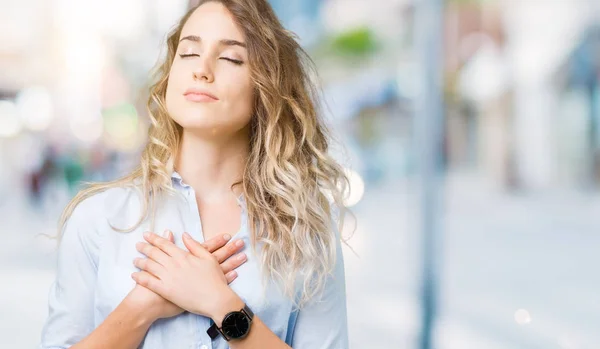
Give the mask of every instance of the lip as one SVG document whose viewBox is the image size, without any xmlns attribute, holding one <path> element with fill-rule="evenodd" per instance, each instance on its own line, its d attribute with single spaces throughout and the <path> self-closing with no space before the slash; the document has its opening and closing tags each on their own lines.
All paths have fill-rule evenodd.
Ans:
<svg viewBox="0 0 600 349">
<path fill-rule="evenodd" d="M 197 88 L 188 88 L 184 93 L 185 98 L 188 100 L 196 102 L 210 102 L 219 100 L 216 96 L 207 91 L 208 90 Z"/>
</svg>

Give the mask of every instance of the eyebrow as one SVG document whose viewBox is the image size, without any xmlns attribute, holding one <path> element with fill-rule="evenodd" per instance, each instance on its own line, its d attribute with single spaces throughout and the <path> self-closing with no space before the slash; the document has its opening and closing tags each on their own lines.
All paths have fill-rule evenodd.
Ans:
<svg viewBox="0 0 600 349">
<path fill-rule="evenodd" d="M 236 40 L 230 39 L 221 39 L 220 41 L 219 39 L 219 44 L 225 46 L 239 46 L 245 48 L 247 47 L 245 43 Z M 198 36 L 194 35 L 189 35 L 184 37 L 178 42 L 181 42 L 185 40 L 188 40 L 194 42 L 200 42 L 201 40 L 202 39 Z"/>
</svg>

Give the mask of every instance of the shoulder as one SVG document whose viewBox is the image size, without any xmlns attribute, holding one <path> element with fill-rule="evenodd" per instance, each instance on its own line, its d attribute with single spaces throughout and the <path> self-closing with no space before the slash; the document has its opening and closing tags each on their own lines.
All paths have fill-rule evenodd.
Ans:
<svg viewBox="0 0 600 349">
<path fill-rule="evenodd" d="M 136 222 L 142 212 L 143 202 L 143 197 L 140 190 L 133 186 L 131 187 L 112 187 L 95 193 L 85 198 L 74 207 L 72 213 L 67 221 L 67 225 L 77 225 L 84 224 L 90 226 L 92 225 L 98 228 L 106 226 L 126 224 L 131 221 Z"/>
</svg>

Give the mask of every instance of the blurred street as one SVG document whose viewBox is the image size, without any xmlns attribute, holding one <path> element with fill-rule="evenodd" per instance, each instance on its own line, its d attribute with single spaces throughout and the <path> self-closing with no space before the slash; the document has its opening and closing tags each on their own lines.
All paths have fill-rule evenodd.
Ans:
<svg viewBox="0 0 600 349">
<path fill-rule="evenodd" d="M 472 175 L 458 174 L 449 177 L 445 194 L 444 243 L 440 321 L 436 338 L 440 349 L 484 348 L 489 349 L 539 348 L 552 349 L 594 349 L 600 342 L 600 299 L 596 292 L 600 287 L 600 278 L 596 270 L 600 260 L 597 248 L 600 244 L 600 195 L 561 191 L 536 195 L 511 195 L 494 189 Z M 360 223 L 349 243 L 358 256 L 345 247 L 345 255 L 351 348 L 401 348 L 413 346 L 418 328 L 419 305 L 417 295 L 419 240 L 415 233 L 414 185 L 406 181 L 399 181 L 367 190 L 360 204 L 353 209 Z M 54 275 L 54 243 L 43 237 L 35 237 L 39 233 L 54 234 L 55 217 L 39 217 L 23 202 L 12 200 L 1 203 L 0 214 L 7 222 L 3 222 L 1 233 L 5 238 L 0 246 L 0 276 L 4 282 L 0 293 L 0 340 L 6 348 L 33 348 L 37 343 L 46 312 L 47 292 Z M 24 195 L 10 195 L 17 199 Z"/>
<path fill-rule="evenodd" d="M 329 150 L 349 176 L 351 191 L 344 204 L 351 207 L 359 224 L 344 250 L 351 349 L 600 349 L 600 255 L 597 251 L 600 244 L 600 0 L 523 1 L 519 0 L 268 0 L 284 27 L 297 35 L 297 40 L 313 61 L 317 70 L 319 115 L 334 134 Z M 36 348 L 46 315 L 48 289 L 55 276 L 56 242 L 42 235 L 55 235 L 58 216 L 85 181 L 102 182 L 122 176 L 137 165 L 148 140 L 155 98 L 149 98 L 153 70 L 166 50 L 165 36 L 197 0 L 140 0 L 89 2 L 74 0 L 26 0 L 0 4 L 0 183 L 0 343 L 8 349 Z M 439 233 L 435 223 L 422 228 L 421 207 L 436 208 L 419 202 L 420 177 L 432 189 L 437 172 L 446 174 L 439 210 L 433 209 L 426 216 L 439 218 Z M 421 309 L 431 309 L 433 331 L 421 331 Z M 421 303 L 422 280 L 430 281 L 437 296 Z M 440 267 L 430 279 L 420 266 L 425 259 Z M 425 249 L 420 244 L 433 235 L 438 249 Z M 419 343 L 421 332 L 433 336 L 434 346 Z M 350 236 L 354 220 L 350 216 L 344 236 Z"/>
</svg>

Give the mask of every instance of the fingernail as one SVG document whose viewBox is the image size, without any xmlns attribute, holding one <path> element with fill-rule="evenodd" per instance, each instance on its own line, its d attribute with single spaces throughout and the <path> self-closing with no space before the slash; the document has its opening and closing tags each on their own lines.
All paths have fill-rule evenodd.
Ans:
<svg viewBox="0 0 600 349">
<path fill-rule="evenodd" d="M 150 238 L 150 232 L 144 232 L 143 236 L 146 238 Z"/>
<path fill-rule="evenodd" d="M 187 239 L 191 239 L 191 236 L 186 232 L 184 232 L 183 235 L 183 237 Z"/>
<path fill-rule="evenodd" d="M 231 236 L 228 234 L 224 234 L 226 235 L 223 235 L 224 240 L 226 241 L 230 240 Z"/>
<path fill-rule="evenodd" d="M 230 277 L 234 277 L 238 274 L 234 271 L 231 271 L 229 274 Z"/>
<path fill-rule="evenodd" d="M 242 246 L 244 244 L 243 240 L 237 240 L 236 243 L 237 246 Z"/>
<path fill-rule="evenodd" d="M 238 260 L 244 260 L 246 257 L 246 255 L 242 253 L 243 254 L 238 255 Z"/>
</svg>

